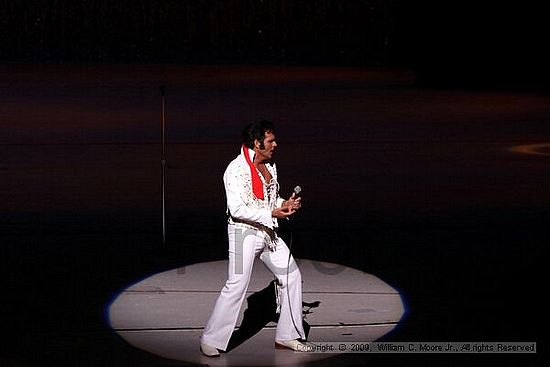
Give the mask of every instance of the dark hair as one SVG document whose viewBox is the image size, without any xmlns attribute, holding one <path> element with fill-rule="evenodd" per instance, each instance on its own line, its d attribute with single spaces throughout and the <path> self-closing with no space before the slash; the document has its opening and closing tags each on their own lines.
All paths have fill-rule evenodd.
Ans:
<svg viewBox="0 0 550 367">
<path fill-rule="evenodd" d="M 257 140 L 260 142 L 263 148 L 263 142 L 265 137 L 265 133 L 272 132 L 270 133 L 275 133 L 275 128 L 274 124 L 270 121 L 266 120 L 261 120 L 249 124 L 244 127 L 242 134 L 242 141 L 245 146 L 251 149 L 255 148 L 254 147 L 254 141 Z"/>
</svg>

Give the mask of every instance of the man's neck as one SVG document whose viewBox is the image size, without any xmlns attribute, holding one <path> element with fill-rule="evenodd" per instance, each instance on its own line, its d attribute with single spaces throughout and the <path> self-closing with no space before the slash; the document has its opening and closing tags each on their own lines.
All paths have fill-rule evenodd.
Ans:
<svg viewBox="0 0 550 367">
<path fill-rule="evenodd" d="M 255 166 L 262 165 L 263 165 L 268 162 L 265 158 L 260 155 L 257 151 L 255 151 L 253 163 Z"/>
<path fill-rule="evenodd" d="M 253 163 L 256 167 L 264 165 L 269 161 L 265 160 L 257 160 L 255 159 Z"/>
</svg>

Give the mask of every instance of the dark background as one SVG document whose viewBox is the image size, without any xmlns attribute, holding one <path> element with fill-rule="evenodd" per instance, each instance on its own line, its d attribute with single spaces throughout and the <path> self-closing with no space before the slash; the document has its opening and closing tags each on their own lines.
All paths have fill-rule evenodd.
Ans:
<svg viewBox="0 0 550 367">
<path fill-rule="evenodd" d="M 0 4 L 0 59 L 8 62 L 95 63 L 144 63 L 148 62 L 191 63 L 261 63 L 291 65 L 300 64 L 387 66 L 397 65 L 412 67 L 418 72 L 419 83 L 476 87 L 531 86 L 544 87 L 549 80 L 547 68 L 549 58 L 545 49 L 549 32 L 542 3 L 530 0 L 519 2 L 478 1 L 332 0 L 255 0 L 245 1 L 123 0 L 116 1 L 24 0 L 2 0 Z"/>
<path fill-rule="evenodd" d="M 123 287 L 156 272 L 197 262 L 223 259 L 226 255 L 223 192 L 219 176 L 235 151 L 241 125 L 255 118 L 273 118 L 279 129 L 281 148 L 278 158 L 282 188 L 302 185 L 307 202 L 295 225 L 296 256 L 348 265 L 379 276 L 401 292 L 409 313 L 389 340 L 421 341 L 536 341 L 544 354 L 544 270 L 548 253 L 550 184 L 547 156 L 516 155 L 507 150 L 516 144 L 546 142 L 550 139 L 548 93 L 549 84 L 548 27 L 542 2 L 359 0 L 324 1 L 0 0 L 0 239 L 4 288 L 1 366 L 120 365 L 146 366 L 177 365 L 131 348 L 112 332 L 105 317 L 105 306 Z M 325 365 L 470 365 L 474 363 L 527 366 L 538 365 L 534 356 L 484 356 L 338 357 Z M 169 121 L 168 245 L 160 245 L 158 87 L 167 84 Z"/>
</svg>

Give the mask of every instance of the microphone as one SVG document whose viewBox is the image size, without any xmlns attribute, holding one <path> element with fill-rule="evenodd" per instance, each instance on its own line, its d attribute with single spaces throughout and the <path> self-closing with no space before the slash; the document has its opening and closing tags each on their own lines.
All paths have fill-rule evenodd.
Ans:
<svg viewBox="0 0 550 367">
<path fill-rule="evenodd" d="M 298 185 L 294 187 L 293 192 L 294 198 L 296 199 L 298 198 L 301 191 L 302 190 L 300 186 L 299 187 Z M 288 217 L 285 218 L 288 220 L 290 220 L 290 218 Z"/>
</svg>

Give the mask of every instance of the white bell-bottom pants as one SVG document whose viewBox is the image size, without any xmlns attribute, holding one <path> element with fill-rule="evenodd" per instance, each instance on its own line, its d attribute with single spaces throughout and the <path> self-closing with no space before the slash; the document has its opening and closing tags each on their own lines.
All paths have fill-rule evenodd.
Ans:
<svg viewBox="0 0 550 367">
<path fill-rule="evenodd" d="M 276 331 L 276 340 L 291 340 L 305 337 L 302 321 L 302 285 L 301 274 L 285 242 L 279 237 L 273 240 L 263 231 L 244 228 L 230 223 L 228 227 L 229 245 L 229 259 L 228 278 L 218 298 L 201 339 L 202 343 L 225 351 L 237 321 L 240 309 L 244 299 L 250 281 L 254 260 L 258 255 L 267 268 L 274 274 L 282 286 L 281 299 L 281 309 Z M 275 248 L 269 250 L 268 243 L 274 240 Z"/>
</svg>

